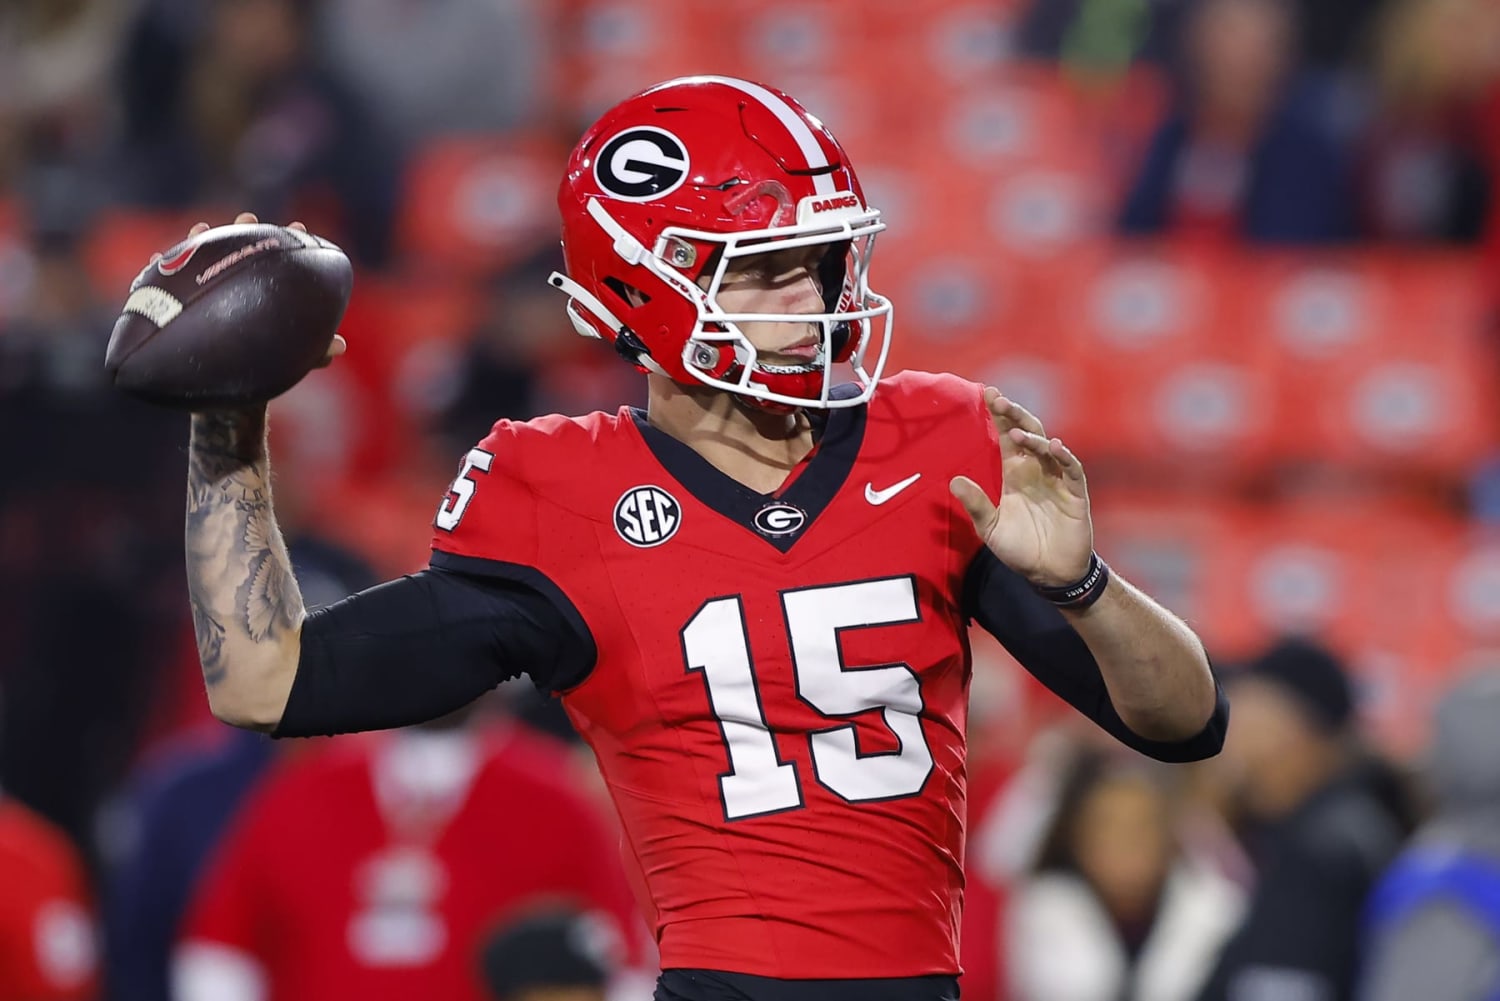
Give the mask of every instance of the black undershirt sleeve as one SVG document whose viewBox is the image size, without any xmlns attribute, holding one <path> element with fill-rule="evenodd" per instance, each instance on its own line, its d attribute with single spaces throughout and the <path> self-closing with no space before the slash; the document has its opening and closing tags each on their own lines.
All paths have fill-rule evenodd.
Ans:
<svg viewBox="0 0 1500 1001">
<path fill-rule="evenodd" d="M 504 681 L 526 673 L 541 690 L 562 691 L 582 681 L 594 665 L 595 645 L 574 611 L 560 609 L 555 598 L 514 579 L 431 568 L 377 586 L 311 613 L 303 624 L 299 668 L 275 737 L 326 735 L 396 727 L 432 720 L 462 707 Z"/>
<path fill-rule="evenodd" d="M 1019 663 L 1045 686 L 1128 747 L 1157 760 L 1172 762 L 1194 761 L 1213 756 L 1221 749 L 1228 723 L 1228 702 L 1218 685 L 1215 711 L 1201 732 L 1181 742 L 1152 741 L 1135 734 L 1123 723 L 1110 699 L 1100 669 L 1089 648 L 1056 607 L 1036 593 L 1025 579 L 999 561 L 987 548 L 982 548 L 969 568 L 964 591 L 964 612 L 994 636 Z"/>
</svg>

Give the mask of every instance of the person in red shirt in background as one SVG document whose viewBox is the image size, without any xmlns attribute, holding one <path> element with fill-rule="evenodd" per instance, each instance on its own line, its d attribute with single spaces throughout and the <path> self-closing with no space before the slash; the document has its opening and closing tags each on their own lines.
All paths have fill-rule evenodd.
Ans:
<svg viewBox="0 0 1500 1001">
<path fill-rule="evenodd" d="M 560 746 L 511 722 L 449 719 L 441 724 L 341 742 L 288 761 L 266 779 L 235 822 L 193 901 L 173 963 L 174 996 L 181 1001 L 274 1001 L 299 998 L 442 999 L 446 1001 L 485 1001 L 477 956 L 497 917 L 541 896 L 608 915 L 626 941 L 639 939 L 633 902 L 620 866 L 615 834 Z"/>
<path fill-rule="evenodd" d="M 97 996 L 97 960 L 93 910 L 81 860 L 67 836 L 23 805 L 8 797 L 0 798 L 0 913 L 0 998 L 4 1001 L 83 1001 Z"/>
</svg>

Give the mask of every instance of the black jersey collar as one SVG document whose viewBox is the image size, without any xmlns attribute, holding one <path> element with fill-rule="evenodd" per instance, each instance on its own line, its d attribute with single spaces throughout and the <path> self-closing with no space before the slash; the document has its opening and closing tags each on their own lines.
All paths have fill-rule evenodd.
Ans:
<svg viewBox="0 0 1500 1001">
<path fill-rule="evenodd" d="M 823 411 L 809 409 L 818 448 L 792 483 L 776 493 L 760 494 L 723 473 L 689 446 L 649 423 L 646 412 L 636 407 L 629 411 L 636 427 L 660 464 L 690 493 L 704 504 L 784 553 L 789 551 L 830 503 L 849 476 L 860 449 L 866 425 L 867 405 Z M 835 399 L 848 399 L 859 391 L 855 384 L 835 386 L 830 395 Z"/>
</svg>

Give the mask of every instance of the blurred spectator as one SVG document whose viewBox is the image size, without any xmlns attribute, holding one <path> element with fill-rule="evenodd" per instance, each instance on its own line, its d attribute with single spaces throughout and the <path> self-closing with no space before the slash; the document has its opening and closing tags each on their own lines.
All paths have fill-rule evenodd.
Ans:
<svg viewBox="0 0 1500 1001">
<path fill-rule="evenodd" d="M 1500 673 L 1483 673 L 1464 681 L 1445 697 L 1435 715 L 1429 773 L 1438 811 L 1386 874 L 1371 898 L 1366 952 L 1369 958 L 1360 1001 L 1490 1001 L 1500 995 Z"/>
<path fill-rule="evenodd" d="M 1365 226 L 1370 235 L 1387 239 L 1475 242 L 1483 233 L 1492 192 L 1486 101 L 1500 75 L 1500 10 L 1486 0 L 1395 0 L 1383 20 L 1377 62 L 1380 108 L 1365 150 L 1361 181 Z"/>
<path fill-rule="evenodd" d="M 95 997 L 97 963 L 93 917 L 82 864 L 72 843 L 58 830 L 9 797 L 0 797 L 0 912 L 0 997 L 22 1001 L 81 1001 Z"/>
<path fill-rule="evenodd" d="M 1035 0 L 1020 18 L 1016 31 L 1016 47 L 1025 54 L 1062 60 L 1074 68 L 1093 73 L 1120 71 L 1135 58 L 1166 65 L 1173 62 L 1182 20 L 1193 0 Z"/>
<path fill-rule="evenodd" d="M 504 131 L 544 121 L 551 102 L 547 5 L 537 0 L 423 0 L 321 0 L 317 43 L 341 78 L 363 95 L 384 129 L 408 150 L 423 139 L 454 132 Z"/>
<path fill-rule="evenodd" d="M 106 88 L 129 5 L 109 0 L 14 0 L 0 10 L 0 50 L 6 57 L 0 64 L 0 102 L 24 115 L 93 105 Z"/>
<path fill-rule="evenodd" d="M 1320 243 L 1346 239 L 1354 235 L 1347 158 L 1338 140 L 1324 90 L 1294 72 L 1296 17 L 1289 0 L 1204 0 L 1186 21 L 1182 76 L 1175 110 L 1153 138 L 1121 215 L 1121 228 L 1130 235 L 1166 234 L 1216 240 L 1243 239 L 1258 243 Z"/>
<path fill-rule="evenodd" d="M 1029 53 L 1061 58 L 1075 66 L 1090 70 L 1117 69 L 1134 57 L 1170 66 L 1178 60 L 1179 25 L 1192 7 L 1192 0 L 1034 0 L 1018 28 L 1020 48 Z M 1346 70 L 1356 63 L 1372 21 L 1384 0 L 1298 0 L 1299 18 L 1302 25 L 1298 51 L 1289 53 L 1299 66 L 1336 71 Z"/>
<path fill-rule="evenodd" d="M 58 173 L 67 174 L 73 207 L 98 209 L 100 193 L 93 184 L 102 168 L 99 156 L 110 121 L 110 78 L 130 5 L 116 0 L 16 0 L 0 6 L 0 197 L 8 187 L 27 192 L 39 184 L 52 184 Z"/>
<path fill-rule="evenodd" d="M 1300 60 L 1308 67 L 1339 72 L 1352 70 L 1359 64 L 1367 49 L 1373 25 L 1387 0 L 1298 0 L 1301 26 Z"/>
<path fill-rule="evenodd" d="M 215 723 L 211 731 L 201 731 L 167 744 L 132 783 L 111 823 L 119 840 L 104 901 L 107 997 L 114 1001 L 159 1001 L 169 997 L 169 959 L 185 909 L 205 863 L 240 804 L 274 759 L 270 738 L 250 731 L 228 731 Z"/>
<path fill-rule="evenodd" d="M 206 863 L 240 805 L 275 758 L 272 740 L 258 733 L 227 728 L 215 722 L 166 743 L 137 771 L 114 807 L 106 811 L 101 827 L 104 852 L 110 864 L 104 903 L 107 996 L 113 1001 L 161 1001 L 169 996 L 169 959 L 185 909 Z M 303 534 L 292 537 L 288 547 L 307 609 L 333 603 L 376 582 L 372 571 L 354 556 L 315 537 Z M 193 693 L 201 709 L 201 679 L 193 677 Z"/>
<path fill-rule="evenodd" d="M 1012 1001 L 1190 1001 L 1203 985 L 1224 942 L 1237 924 L 1244 906 L 1243 890 L 1184 852 L 1175 832 L 1182 802 L 1163 774 L 1144 763 L 1095 752 L 1082 754 L 1064 780 L 1059 801 L 1033 874 L 1016 887 L 1009 915 Z"/>
<path fill-rule="evenodd" d="M 1344 667 L 1331 653 L 1309 642 L 1289 639 L 1225 679 L 1235 714 L 1222 759 L 1252 824 L 1251 853 L 1259 874 L 1243 924 L 1228 942 L 1202 1001 L 1278 1001 L 1287 997 L 1315 1001 L 1348 1001 L 1353 995 L 1358 967 L 1359 925 L 1368 892 L 1402 842 L 1402 819 L 1392 815 L 1388 793 L 1371 789 L 1367 771 L 1359 765 L 1352 732 L 1356 702 Z"/>
<path fill-rule="evenodd" d="M 635 401 L 641 396 L 640 380 L 630 365 L 578 337 L 567 318 L 564 300 L 548 282 L 548 275 L 562 268 L 561 246 L 553 244 L 509 267 L 492 280 L 482 317 L 445 388 L 430 395 L 439 411 L 445 449 L 452 455 L 462 455 L 473 441 L 483 438 L 495 421 L 502 418 L 522 420 L 548 413 L 584 413 L 603 407 L 616 409 L 621 401 Z"/>
<path fill-rule="evenodd" d="M 543 359 L 570 345 L 575 336 L 567 320 L 557 293 L 547 282 L 548 274 L 562 267 L 561 247 L 550 247 L 504 270 L 490 281 L 479 325 L 466 340 L 466 349 L 440 391 L 430 395 L 439 414 L 446 452 L 460 456 L 472 441 L 483 437 L 494 422 L 502 418 L 525 420 L 552 411 L 542 397 Z"/>
<path fill-rule="evenodd" d="M 481 956 L 482 975 L 492 1001 L 605 1001 L 610 974 L 620 961 L 618 937 L 605 917 L 568 910 L 546 910 L 526 916 L 501 927 L 484 943 Z"/>
<path fill-rule="evenodd" d="M 115 315 L 92 287 L 76 233 L 62 229 L 34 231 L 29 234 L 27 280 L 20 311 L 6 323 L 0 345 L 0 393 L 10 397 L 28 396 L 41 403 L 87 409 L 106 408 L 116 399 L 101 360 Z"/>
<path fill-rule="evenodd" d="M 124 150 L 119 169 L 124 197 L 142 205 L 174 208 L 206 203 L 234 205 L 271 220 L 304 219 L 312 229 L 345 238 L 349 249 L 369 263 L 380 263 L 387 250 L 398 180 L 395 155 L 358 96 L 316 63 L 309 37 L 314 4 L 308 0 L 149 0 L 134 25 L 124 56 Z"/>
<path fill-rule="evenodd" d="M 128 400 L 110 387 L 101 360 L 113 317 L 92 288 L 74 235 L 61 229 L 28 234 L 30 251 L 18 313 L 0 323 L 0 543 L 0 634 L 5 636 L 0 675 L 7 696 L 0 708 L 0 775 L 9 792 L 60 825 L 82 844 L 88 844 L 94 807 L 124 773 L 159 656 L 159 634 L 180 617 L 182 567 L 166 542 L 180 535 L 183 417 Z"/>
<path fill-rule="evenodd" d="M 616 841 L 593 799 L 584 793 L 567 751 L 513 723 L 477 727 L 460 714 L 427 727 L 341 740 L 283 762 L 246 803 L 196 895 L 174 966 L 174 997 L 181 1001 L 236 1001 L 288 997 L 483 1001 L 476 960 L 482 936 L 499 915 L 538 895 L 555 897 L 610 914 L 622 933 L 635 933 L 637 920 L 623 876 Z"/>
</svg>

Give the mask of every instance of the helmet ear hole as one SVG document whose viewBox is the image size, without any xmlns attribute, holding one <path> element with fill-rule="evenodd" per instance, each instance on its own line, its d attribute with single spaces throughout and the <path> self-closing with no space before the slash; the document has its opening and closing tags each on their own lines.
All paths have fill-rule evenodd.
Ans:
<svg viewBox="0 0 1500 1001">
<path fill-rule="evenodd" d="M 603 284 L 618 296 L 623 304 L 631 308 L 636 308 L 651 301 L 651 297 L 646 292 L 615 277 L 611 276 L 603 278 Z"/>
</svg>

